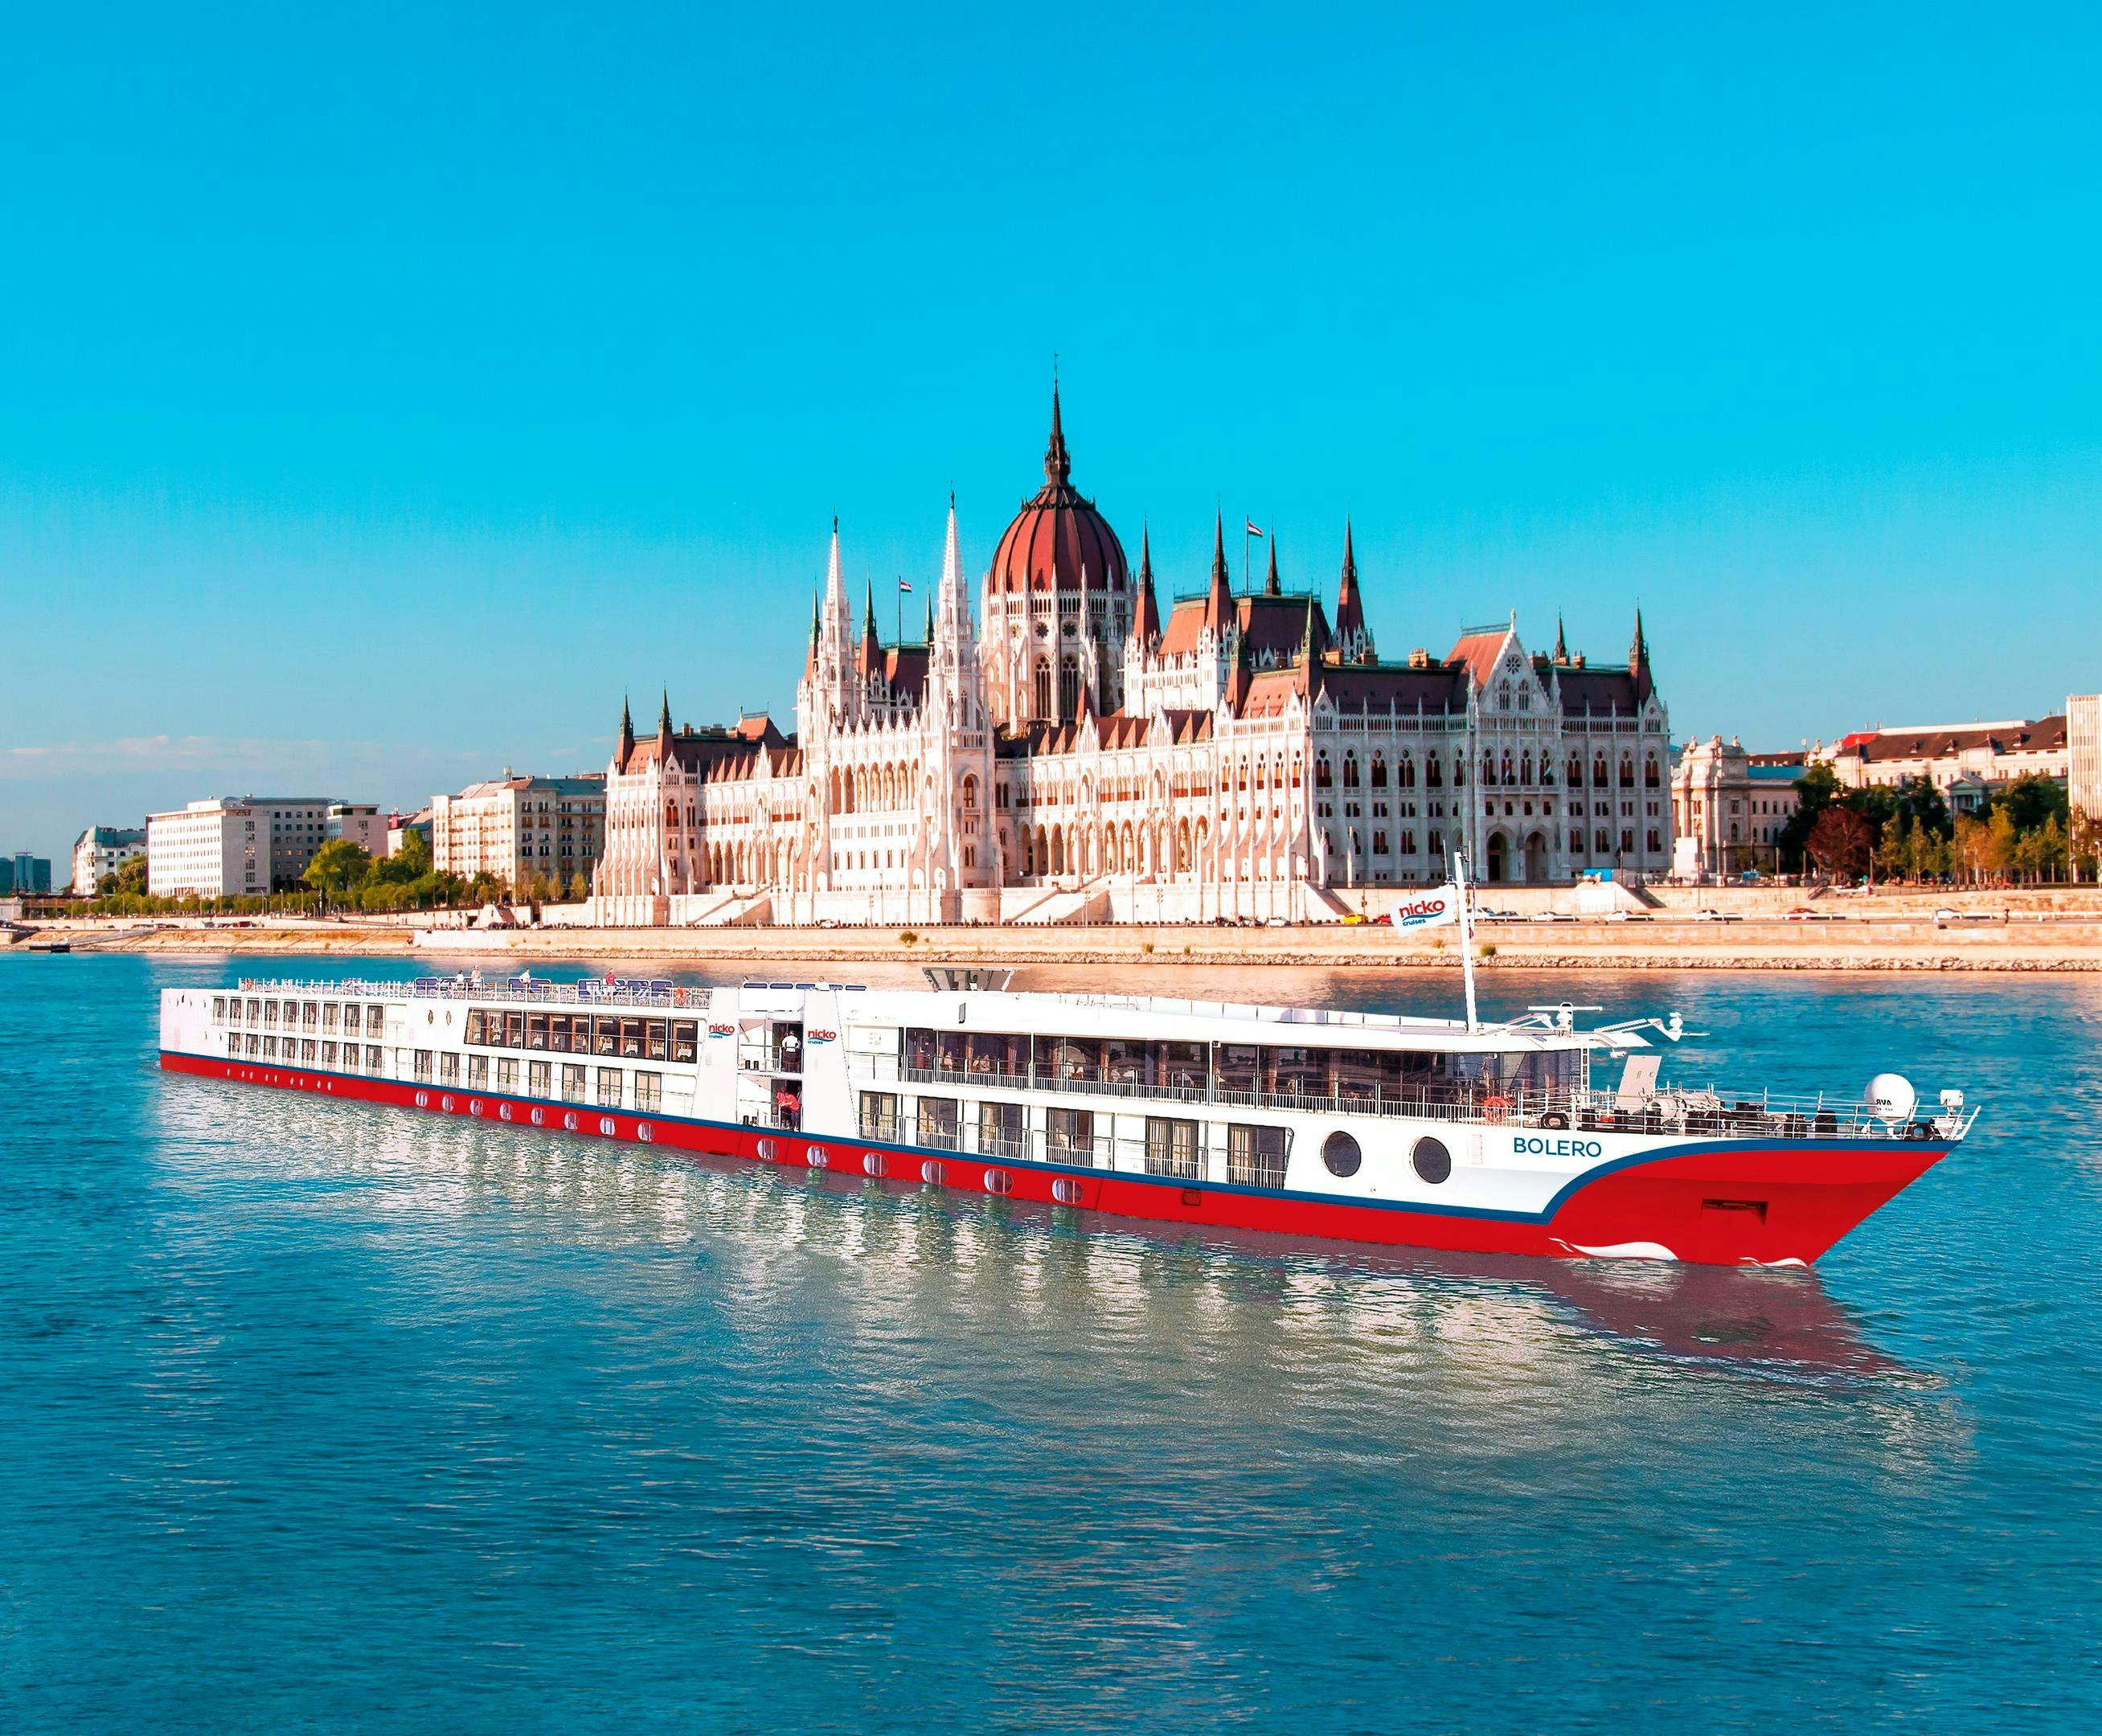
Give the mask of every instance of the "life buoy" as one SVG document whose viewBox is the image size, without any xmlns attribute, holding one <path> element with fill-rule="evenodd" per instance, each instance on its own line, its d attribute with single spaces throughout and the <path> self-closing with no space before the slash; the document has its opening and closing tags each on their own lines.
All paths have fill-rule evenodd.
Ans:
<svg viewBox="0 0 2102 1736">
<path fill-rule="evenodd" d="M 1501 1125 L 1506 1120 L 1512 1106 L 1510 1099 L 1500 1096 L 1489 1096 L 1483 1100 L 1482 1111 L 1484 1120 L 1492 1125 Z"/>
<path fill-rule="evenodd" d="M 1551 1111 L 1541 1116 L 1540 1124 L 1543 1128 L 1557 1131 L 1566 1130 L 1569 1124 L 1567 1115 L 1560 1112 Z"/>
</svg>

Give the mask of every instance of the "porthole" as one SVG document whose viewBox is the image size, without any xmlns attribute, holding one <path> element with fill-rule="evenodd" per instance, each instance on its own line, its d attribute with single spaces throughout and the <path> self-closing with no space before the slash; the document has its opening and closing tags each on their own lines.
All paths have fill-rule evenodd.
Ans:
<svg viewBox="0 0 2102 1736">
<path fill-rule="evenodd" d="M 639 1140 L 645 1143 L 654 1143 L 654 1131 L 650 1124 L 645 1123 L 638 1123 L 636 1126 L 636 1135 Z M 534 1118 L 538 1119 L 538 1111 Z"/>
<path fill-rule="evenodd" d="M 617 1124 L 613 1117 L 601 1117 L 598 1123 L 598 1131 L 604 1136 L 613 1136 L 617 1132 Z"/>
<path fill-rule="evenodd" d="M 441 1107 L 445 1113 L 453 1113 L 455 1107 L 455 1100 L 450 1095 L 444 1095 L 441 1100 Z"/>
<path fill-rule="evenodd" d="M 469 1102 L 469 1113 L 471 1116 L 479 1118 L 484 1114 L 484 1105 L 480 1099 L 471 1099 Z"/>
<path fill-rule="evenodd" d="M 513 1109 L 512 1105 L 505 1103 L 499 1105 L 499 1118 L 507 1123 L 513 1120 Z"/>
<path fill-rule="evenodd" d="M 872 1177 L 881 1177 L 885 1174 L 887 1165 L 883 1154 L 869 1152 L 864 1154 L 863 1163 L 865 1174 Z"/>
<path fill-rule="evenodd" d="M 923 1182 L 933 1185 L 942 1185 L 945 1180 L 945 1167 L 939 1160 L 928 1159 L 922 1163 L 920 1173 Z"/>
<path fill-rule="evenodd" d="M 776 1155 L 776 1144 L 772 1139 L 762 1138 L 756 1142 L 756 1154 L 760 1160 L 770 1162 L 774 1161 Z"/>
<path fill-rule="evenodd" d="M 1355 1176 L 1362 1165 L 1362 1154 L 1359 1142 L 1347 1132 L 1338 1130 L 1331 1134 L 1324 1142 L 1322 1152 L 1324 1164 L 1331 1174 L 1338 1178 L 1347 1178 Z"/>
<path fill-rule="evenodd" d="M 1434 1136 L 1426 1135 L 1417 1141 L 1412 1152 L 1412 1165 L 1421 1180 L 1429 1184 L 1442 1184 L 1449 1178 L 1452 1167 L 1450 1153 L 1443 1142 Z"/>
<path fill-rule="evenodd" d="M 823 1169 L 828 1167 L 829 1162 L 828 1156 L 823 1148 L 814 1145 L 806 1148 L 805 1160 L 808 1167 L 815 1169 Z"/>
<path fill-rule="evenodd" d="M 544 1125 L 544 1113 L 539 1107 L 534 1107 L 530 1112 L 530 1118 L 532 1124 L 536 1127 Z"/>
<path fill-rule="evenodd" d="M 1081 1185 L 1075 1179 L 1061 1176 L 1054 1179 L 1052 1189 L 1054 1199 L 1060 1203 L 1070 1206 L 1079 1205 L 1082 1197 Z"/>
<path fill-rule="evenodd" d="M 428 1092 L 419 1092 L 415 1096 L 415 1106 L 421 1108 L 428 1108 L 429 1101 Z M 273 1078 L 272 1083 L 276 1083 Z"/>
<path fill-rule="evenodd" d="M 564 1114 L 564 1126 L 566 1131 L 574 1132 L 579 1130 L 579 1119 L 577 1114 L 572 1112 Z"/>
<path fill-rule="evenodd" d="M 996 1195 L 1004 1195 L 1012 1192 L 1013 1177 L 1008 1171 L 988 1167 L 984 1173 L 983 1182 L 986 1191 Z"/>
</svg>

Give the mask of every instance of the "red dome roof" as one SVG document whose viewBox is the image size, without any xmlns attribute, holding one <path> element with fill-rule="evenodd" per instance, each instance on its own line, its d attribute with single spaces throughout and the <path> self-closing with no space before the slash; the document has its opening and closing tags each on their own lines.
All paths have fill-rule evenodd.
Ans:
<svg viewBox="0 0 2102 1736">
<path fill-rule="evenodd" d="M 987 576 L 987 589 L 1004 592 L 1075 591 L 1125 590 L 1129 583 L 1126 557 L 1115 532 L 1090 503 L 1070 485 L 1070 460 L 1062 432 L 1058 392 L 1054 384 L 1051 436 L 1045 457 L 1045 486 L 1024 505 L 1000 538 Z"/>
</svg>

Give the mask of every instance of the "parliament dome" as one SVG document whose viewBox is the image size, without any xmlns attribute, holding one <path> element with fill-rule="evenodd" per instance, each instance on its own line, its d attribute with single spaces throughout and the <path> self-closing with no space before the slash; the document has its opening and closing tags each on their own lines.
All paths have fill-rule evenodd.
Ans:
<svg viewBox="0 0 2102 1736">
<path fill-rule="evenodd" d="M 1129 584 L 1126 556 L 1115 531 L 1090 502 L 1070 484 L 1071 461 L 1062 432 L 1058 393 L 1054 384 L 1051 432 L 1044 461 L 1045 485 L 1024 504 L 1001 537 L 987 574 L 987 590 L 1006 594 L 1125 591 Z"/>
</svg>

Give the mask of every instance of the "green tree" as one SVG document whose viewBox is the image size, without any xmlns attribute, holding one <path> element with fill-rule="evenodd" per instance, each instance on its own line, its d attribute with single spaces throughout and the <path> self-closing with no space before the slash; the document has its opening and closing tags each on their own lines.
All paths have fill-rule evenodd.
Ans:
<svg viewBox="0 0 2102 1736">
<path fill-rule="evenodd" d="M 1906 781 L 1896 792 L 1894 804 L 1896 814 L 1909 821 L 1913 827 L 1924 828 L 1940 838 L 1949 837 L 1952 829 L 1949 808 L 1941 791 L 1927 777 L 1921 777 Z"/>
<path fill-rule="evenodd" d="M 1807 841 L 1820 815 L 1841 797 L 1843 790 L 1829 764 L 1819 761 L 1807 767 L 1803 776 L 1794 781 L 1797 808 L 1782 828 L 1777 841 L 1781 866 L 1785 871 L 1799 873 L 1805 860 Z"/>
<path fill-rule="evenodd" d="M 580 870 L 573 875 L 569 885 L 568 892 L 569 901 L 572 902 L 584 902 L 590 896 L 588 883 L 585 875 Z"/>
<path fill-rule="evenodd" d="M 1992 804 L 1994 811 L 2007 811 L 2017 833 L 2025 833 L 2041 829 L 2049 819 L 2058 819 L 2062 833 L 2069 820 L 2069 800 L 2065 786 L 2042 774 L 2029 774 L 2011 782 L 1996 795 Z"/>
<path fill-rule="evenodd" d="M 324 901 L 345 900 L 363 884 L 371 866 L 371 858 L 363 848 L 348 839 L 335 839 L 325 843 L 315 853 L 302 877 L 304 884 L 321 895 Z"/>
</svg>

